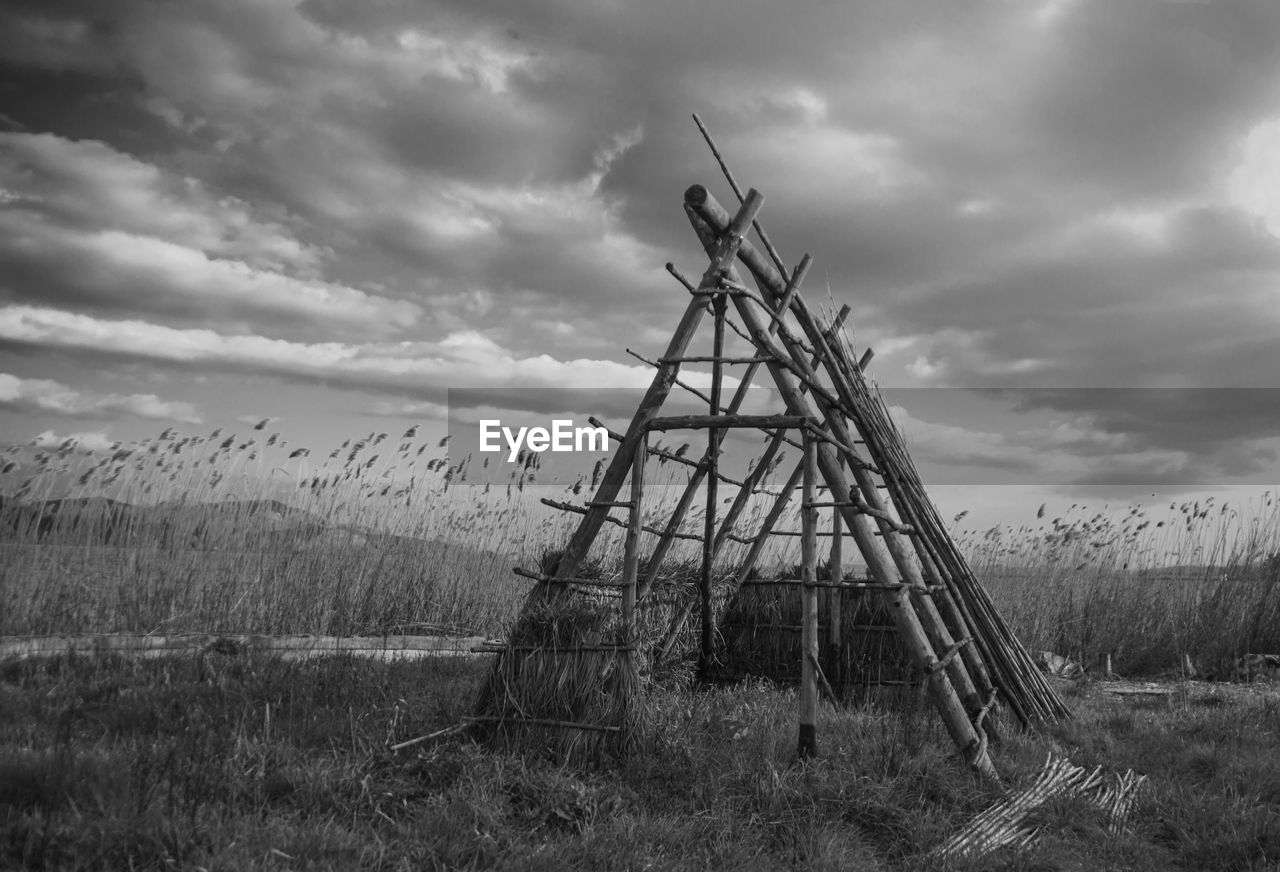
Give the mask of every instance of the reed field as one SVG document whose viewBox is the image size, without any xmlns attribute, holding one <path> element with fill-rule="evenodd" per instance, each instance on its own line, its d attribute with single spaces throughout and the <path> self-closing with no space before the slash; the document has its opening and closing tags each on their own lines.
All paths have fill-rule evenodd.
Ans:
<svg viewBox="0 0 1280 872">
<path fill-rule="evenodd" d="M 564 545 L 578 517 L 543 506 L 540 497 L 585 500 L 590 479 L 552 486 L 538 482 L 537 454 L 521 459 L 506 486 L 467 484 L 467 458 L 450 465 L 445 444 L 420 441 L 413 427 L 399 439 L 375 432 L 321 452 L 288 444 L 260 429 L 245 438 L 217 430 L 207 436 L 183 436 L 172 431 L 106 452 L 86 452 L 69 443 L 50 451 L 11 449 L 0 465 L 0 634 L 234 632 L 371 635 L 444 629 L 481 634 L 503 633 L 530 582 L 511 576 L 512 565 L 535 566 L 544 552 Z M 1108 654 L 1121 674 L 1148 675 L 1183 667 L 1185 653 L 1201 673 L 1219 673 L 1244 652 L 1280 652 L 1280 508 L 1268 493 L 1251 505 L 1175 502 L 1159 519 L 1137 506 L 1105 513 L 1073 508 L 1066 517 L 1037 519 L 1020 528 L 961 533 L 957 540 L 997 606 L 1027 648 L 1052 650 L 1094 667 Z M 623 530 L 606 525 L 596 550 L 597 560 L 617 565 Z M 796 540 L 773 541 L 764 563 L 794 563 Z M 739 529 L 753 531 L 765 506 L 758 498 Z M 721 559 L 727 575 L 746 547 L 733 544 Z M 687 544 L 672 551 L 670 563 L 678 567 L 696 552 Z M 648 508 L 647 521 L 660 522 L 667 510 L 659 498 Z M 696 508 L 684 522 L 689 531 L 700 531 L 702 513 Z M 798 528 L 793 504 L 778 529 Z M 667 467 L 665 482 L 681 474 Z"/>
<path fill-rule="evenodd" d="M 1080 764 L 1140 771 L 1150 777 L 1124 833 L 1111 835 L 1096 811 L 1065 799 L 1036 813 L 1044 835 L 1029 851 L 947 864 L 927 853 L 1001 795 L 966 772 L 928 704 L 820 706 L 818 760 L 795 763 L 795 690 L 757 680 L 729 689 L 693 693 L 681 669 L 655 672 L 630 757 L 605 765 L 567 767 L 533 750 L 485 748 L 465 741 L 392 748 L 471 714 L 492 662 L 482 657 L 383 663 L 344 655 L 304 662 L 209 650 L 196 655 L 141 659 L 74 655 L 0 664 L 0 868 L 87 869 L 916 869 L 1264 869 L 1280 863 L 1280 704 L 1275 693 L 1179 692 L 1136 703 L 1099 694 L 1089 680 L 1063 687 L 1077 717 L 1038 734 L 1007 730 L 997 755 L 1009 783 L 1032 777 L 1052 749 Z M 0 459 L 0 636 L 212 633 L 507 636 L 531 582 L 512 575 L 513 565 L 539 569 L 569 537 L 578 517 L 546 507 L 540 498 L 585 501 L 594 481 L 540 482 L 536 454 L 524 457 L 506 485 L 471 485 L 467 459 L 450 461 L 445 443 L 377 432 L 330 447 L 289 445 L 262 422 L 245 433 L 164 434 L 104 451 L 16 446 Z M 1280 513 L 1269 493 L 1248 506 L 1181 501 L 1158 513 L 1138 507 L 1031 518 L 1023 528 L 960 532 L 958 545 L 1024 645 L 1066 655 L 1097 676 L 1108 656 L 1113 671 L 1131 678 L 1183 677 L 1188 660 L 1200 677 L 1228 678 L 1244 652 L 1280 652 Z M 654 598 L 678 604 L 692 586 L 692 548 L 676 548 Z M 606 525 L 588 571 L 610 574 L 619 563 L 623 530 Z M 777 539 L 761 571 L 793 565 L 798 539 Z M 720 568 L 727 579 L 746 546 L 727 549 Z M 752 504 L 742 529 L 753 530 L 766 507 Z M 665 465 L 655 480 L 682 481 L 682 471 Z M 666 509 L 659 497 L 646 520 L 659 523 Z M 798 527 L 793 506 L 780 528 Z M 702 527 L 695 509 L 685 529 Z"/>
</svg>

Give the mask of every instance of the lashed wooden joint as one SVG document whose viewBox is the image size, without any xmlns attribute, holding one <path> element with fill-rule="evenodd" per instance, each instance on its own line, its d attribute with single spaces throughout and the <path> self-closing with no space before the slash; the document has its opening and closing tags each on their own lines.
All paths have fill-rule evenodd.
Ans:
<svg viewBox="0 0 1280 872">
<path fill-rule="evenodd" d="M 928 667 L 927 673 L 931 676 L 939 673 L 949 667 L 959 654 L 962 648 L 967 645 L 972 643 L 972 637 L 967 636 L 953 643 L 947 650 L 942 657 Z"/>
</svg>

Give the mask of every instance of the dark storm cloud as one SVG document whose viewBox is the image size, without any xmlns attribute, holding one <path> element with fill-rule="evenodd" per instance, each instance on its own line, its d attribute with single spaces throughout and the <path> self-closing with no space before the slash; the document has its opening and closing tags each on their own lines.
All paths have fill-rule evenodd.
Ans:
<svg viewBox="0 0 1280 872">
<path fill-rule="evenodd" d="M 1151 487 L 1187 489 L 1225 483 L 1266 485 L 1274 480 L 1280 437 L 1280 389 L 1193 390 L 1189 389 L 1063 389 L 984 391 L 917 389 L 891 392 L 900 424 L 925 480 L 932 484 L 1035 485 L 1068 488 L 1105 485 L 1120 488 Z M 974 406 L 956 419 L 954 411 L 964 408 L 966 396 Z M 935 400 L 951 400 L 951 416 Z M 1002 422 L 987 421 L 992 414 Z"/>
<path fill-rule="evenodd" d="M 1118 388 L 1110 389 L 1053 389 L 1010 392 L 1023 410 L 1053 410 L 1067 415 L 1086 415 L 1093 432 L 1117 437 L 1129 460 L 1118 464 L 1115 449 L 1101 439 L 1092 451 L 1080 445 L 1079 455 L 1091 458 L 1096 467 L 1078 483 L 1122 483 L 1127 480 L 1160 484 L 1183 484 L 1230 480 L 1273 472 L 1280 440 L 1280 388 Z"/>
<path fill-rule="evenodd" d="M 753 4 L 387 1 L 374 3 L 15 4 L 3 13 L 0 57 L 9 73 L 0 106 L 10 132 L 100 143 L 112 166 L 133 160 L 152 196 L 135 206 L 77 207 L 77 195 L 107 188 L 48 172 L 7 209 L 23 225 L 0 249 L 0 274 L 9 300 L 96 314 L 102 323 L 63 325 L 59 348 L 100 354 L 106 319 L 127 314 L 180 325 L 183 317 L 235 322 L 264 341 L 291 328 L 287 348 L 226 348 L 225 335 L 197 343 L 200 365 L 266 366 L 295 378 L 343 369 L 315 351 L 321 341 L 347 342 L 346 312 L 308 318 L 309 302 L 343 300 L 389 338 L 434 342 L 480 330 L 491 344 L 478 363 L 504 375 L 546 357 L 539 379 L 589 369 L 579 362 L 630 345 L 654 354 L 686 300 L 661 268 L 670 259 L 695 276 L 705 263 L 679 208 L 685 186 L 704 181 L 731 211 L 733 203 L 687 114 L 702 113 L 743 182 L 765 191 L 764 222 L 787 259 L 815 255 L 806 297 L 852 303 L 860 340 L 878 344 L 877 372 L 885 382 L 986 386 L 1231 385 L 1266 383 L 1280 364 L 1274 289 L 1280 285 L 1280 244 L 1223 192 L 1246 132 L 1280 111 L 1280 7 L 1268 0 L 1207 3 L 1087 0 L 818 4 L 803 11 Z M 1097 433 L 1145 452 L 1186 452 L 1230 470 L 1265 464 L 1264 424 L 1239 407 L 1216 409 L 1224 435 L 1196 434 L 1153 417 L 1118 415 L 1102 396 L 1079 395 L 1070 407 L 1030 402 L 1028 409 L 1096 417 Z M 1031 462 L 986 443 L 969 455 L 976 465 Z M 43 342 L 56 318 L 42 314 L 38 328 L 14 323 L 11 341 Z M 423 372 L 455 373 L 454 347 L 425 346 L 449 365 Z M 170 361 L 189 337 L 158 333 Z M 279 244 L 255 249 L 247 241 L 264 236 Z M 1101 463 L 1086 443 L 1069 449 Z"/>
<path fill-rule="evenodd" d="M 1150 216 L 1152 227 L 1132 226 L 1126 216 L 1104 216 L 1058 233 L 1057 252 L 1051 257 L 1032 250 L 1017 255 L 996 274 L 941 281 L 905 292 L 884 307 L 905 332 L 935 335 L 925 356 L 937 380 L 976 386 L 1034 384 L 1046 386 L 1217 385 L 1266 386 L 1280 361 L 1280 346 L 1273 342 L 1278 325 L 1273 289 L 1280 285 L 1280 241 L 1232 209 L 1214 207 Z"/>
<path fill-rule="evenodd" d="M 284 223 L 259 218 L 250 204 L 213 193 L 194 179 L 173 179 L 155 167 L 94 141 L 73 142 L 54 135 L 0 132 L 0 187 L 7 207 L 0 214 L 0 299 L 10 302 L 52 303 L 80 311 L 150 315 L 167 322 L 252 324 L 258 321 L 284 333 L 337 321 L 346 329 L 370 336 L 414 322 L 419 314 L 414 304 L 383 299 L 315 278 L 326 253 L 298 240 Z"/>
</svg>

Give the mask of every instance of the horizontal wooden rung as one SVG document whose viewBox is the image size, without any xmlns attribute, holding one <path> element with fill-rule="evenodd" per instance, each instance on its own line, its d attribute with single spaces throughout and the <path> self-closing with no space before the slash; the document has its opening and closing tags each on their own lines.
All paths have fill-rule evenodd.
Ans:
<svg viewBox="0 0 1280 872">
<path fill-rule="evenodd" d="M 499 653 L 509 651 L 532 653 L 544 653 L 552 655 L 584 653 L 628 653 L 638 650 L 633 646 L 611 645 L 584 645 L 556 647 L 537 645 L 520 645 L 512 646 L 499 643 L 486 643 L 474 647 L 470 650 L 476 653 Z"/>
<path fill-rule="evenodd" d="M 824 581 L 820 580 L 809 585 L 815 587 L 834 588 L 860 590 L 897 590 L 910 587 L 907 583 L 845 582 Z M 785 578 L 773 580 L 752 579 L 741 582 L 742 586 L 750 585 L 755 586 L 786 585 L 805 585 L 802 579 Z"/>
<path fill-rule="evenodd" d="M 584 506 L 580 506 L 543 497 L 540 501 L 545 505 L 564 511 L 585 515 L 591 510 Z M 695 534 L 681 533 L 675 533 L 673 538 L 701 541 L 703 537 Z M 627 528 L 627 523 L 620 519 L 606 514 L 604 520 L 623 528 Z M 645 525 L 641 528 L 644 532 L 663 536 L 665 531 L 649 525 Z"/>
<path fill-rule="evenodd" d="M 634 503 L 630 501 L 592 501 L 586 504 L 590 507 L 601 508 L 624 508 L 629 509 L 633 508 Z"/>
<path fill-rule="evenodd" d="M 615 725 L 605 725 L 581 723 L 538 718 L 491 716 L 473 716 L 463 719 L 467 722 L 473 723 L 478 722 L 534 726 L 543 726 L 568 729 L 609 732 L 620 732 L 621 728 Z"/>
<path fill-rule="evenodd" d="M 741 620 L 727 625 L 737 628 L 749 628 L 756 631 L 767 631 L 774 630 L 792 632 L 801 632 L 804 626 L 800 624 L 775 624 L 764 622 L 748 623 Z M 844 625 L 840 630 L 874 633 L 880 632 L 887 633 L 897 633 L 897 628 L 892 625 Z M 823 630 L 829 629 L 829 621 L 819 621 L 819 628 Z"/>
<path fill-rule="evenodd" d="M 658 358 L 658 364 L 667 365 L 691 363 L 716 363 L 734 365 L 768 364 L 775 361 L 773 357 L 726 357 L 700 356 L 691 356 L 668 358 Z"/>
<path fill-rule="evenodd" d="M 661 417 L 651 420 L 648 425 L 649 431 L 663 431 L 679 429 L 717 429 L 740 428 L 787 429 L 807 427 L 812 421 L 806 416 L 770 415 L 694 415 Z"/>
<path fill-rule="evenodd" d="M 700 461 L 678 455 L 674 452 L 667 449 L 655 446 L 646 446 L 649 455 L 654 456 L 692 468 L 697 468 L 703 465 Z M 744 487 L 745 483 L 717 471 L 716 477 L 720 481 L 738 487 Z M 606 427 L 609 437 L 621 444 L 626 439 L 625 435 Z M 605 427 L 604 423 L 593 416 L 588 418 L 588 422 L 594 427 Z M 774 495 L 772 491 L 767 489 L 757 489 L 752 493 L 762 493 Z M 543 503 L 552 504 L 543 499 Z"/>
<path fill-rule="evenodd" d="M 795 537 L 799 537 L 804 535 L 802 531 L 770 531 L 770 535 Z M 830 537 L 836 534 L 830 531 L 818 531 L 814 534 L 819 537 Z"/>
<path fill-rule="evenodd" d="M 935 662 L 928 667 L 928 674 L 932 675 L 945 669 L 953 662 L 960 651 L 966 645 L 972 643 L 973 640 L 971 636 L 967 636 L 953 643 L 946 652 Z"/>
<path fill-rule="evenodd" d="M 584 586 L 594 586 L 611 588 L 628 587 L 627 583 L 619 580 L 611 580 L 596 578 L 568 577 L 564 578 L 548 575 L 544 573 L 526 570 L 520 567 L 513 567 L 513 574 L 541 582 L 555 584 L 570 584 Z"/>
</svg>

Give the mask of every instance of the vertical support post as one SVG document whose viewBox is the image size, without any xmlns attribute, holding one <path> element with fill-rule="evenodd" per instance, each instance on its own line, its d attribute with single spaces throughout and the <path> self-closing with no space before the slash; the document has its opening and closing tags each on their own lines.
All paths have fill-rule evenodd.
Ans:
<svg viewBox="0 0 1280 872">
<path fill-rule="evenodd" d="M 648 433 L 645 429 L 635 446 L 630 473 L 630 507 L 624 544 L 623 583 L 621 610 L 621 637 L 618 641 L 621 651 L 623 669 L 628 676 L 638 674 L 638 662 L 636 648 L 635 615 L 639 565 L 639 539 L 642 528 L 643 514 L 642 499 L 644 470 L 648 452 Z M 634 683 L 628 678 L 618 683 L 622 698 L 620 702 L 620 745 L 624 751 L 628 743 L 632 718 L 630 692 L 634 690 Z"/>
<path fill-rule="evenodd" d="M 802 611 L 802 654 L 800 712 L 798 743 L 798 755 L 802 760 L 816 755 L 817 673 L 818 654 L 816 565 L 817 557 L 817 521 L 818 511 L 815 506 L 817 469 L 814 439 L 806 427 L 803 442 L 803 492 L 801 508 L 802 532 L 801 542 L 802 562 L 801 589 Z"/>
<path fill-rule="evenodd" d="M 706 680 L 714 661 L 714 621 L 712 591 L 716 508 L 718 491 L 718 458 L 722 432 L 718 428 L 708 428 L 708 443 L 705 462 L 708 473 L 706 477 L 706 495 L 700 588 L 701 613 L 700 654 L 698 670 L 700 680 Z M 723 369 L 722 361 L 727 300 L 722 292 L 713 298 L 714 322 L 712 381 L 710 393 L 710 415 L 720 415 Z"/>
<path fill-rule="evenodd" d="M 842 624 L 842 609 L 843 591 L 837 587 L 829 588 L 828 628 L 828 664 L 827 675 L 833 690 L 843 698 L 844 668 L 844 659 Z M 829 564 L 830 581 L 835 585 L 843 582 L 842 550 L 843 528 L 841 515 L 838 509 L 832 509 L 832 537 L 830 545 Z"/>
</svg>

